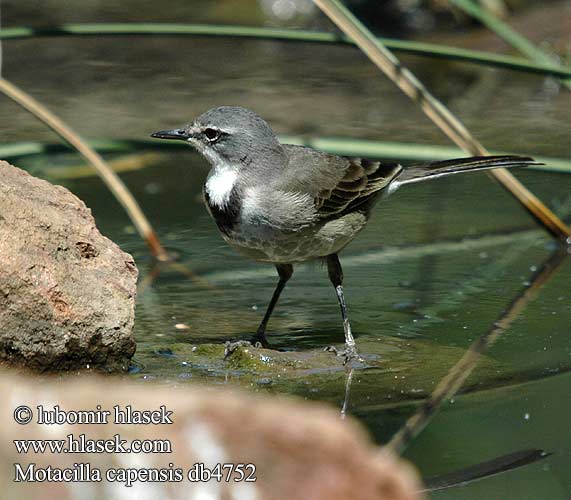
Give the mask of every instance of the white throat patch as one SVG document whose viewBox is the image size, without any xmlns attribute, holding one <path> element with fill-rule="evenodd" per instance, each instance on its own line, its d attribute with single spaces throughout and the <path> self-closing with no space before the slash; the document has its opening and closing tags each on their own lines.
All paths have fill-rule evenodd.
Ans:
<svg viewBox="0 0 571 500">
<path fill-rule="evenodd" d="M 233 168 L 226 166 L 221 167 L 214 167 L 214 170 L 207 180 L 205 188 L 211 203 L 221 208 L 226 207 L 237 178 L 237 171 Z"/>
</svg>

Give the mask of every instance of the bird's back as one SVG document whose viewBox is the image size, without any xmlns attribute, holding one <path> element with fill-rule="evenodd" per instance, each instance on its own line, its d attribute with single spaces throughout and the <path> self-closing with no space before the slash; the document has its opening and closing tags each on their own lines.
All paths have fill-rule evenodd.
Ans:
<svg viewBox="0 0 571 500">
<path fill-rule="evenodd" d="M 321 190 L 333 188 L 345 174 L 348 166 L 348 159 L 302 146 L 283 144 L 288 159 L 279 181 L 280 189 L 287 191 L 295 191 L 317 196 Z"/>
</svg>

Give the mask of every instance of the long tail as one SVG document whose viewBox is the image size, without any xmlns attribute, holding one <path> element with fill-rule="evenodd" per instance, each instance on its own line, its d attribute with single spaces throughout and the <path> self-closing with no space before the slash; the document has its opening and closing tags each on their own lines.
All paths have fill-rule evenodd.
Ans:
<svg viewBox="0 0 571 500">
<path fill-rule="evenodd" d="M 530 157 L 503 155 L 505 156 L 486 156 L 455 159 L 443 161 L 439 161 L 405 167 L 396 180 L 398 184 L 406 184 L 440 177 L 452 174 L 487 169 L 521 167 L 542 164 L 536 162 Z"/>
</svg>

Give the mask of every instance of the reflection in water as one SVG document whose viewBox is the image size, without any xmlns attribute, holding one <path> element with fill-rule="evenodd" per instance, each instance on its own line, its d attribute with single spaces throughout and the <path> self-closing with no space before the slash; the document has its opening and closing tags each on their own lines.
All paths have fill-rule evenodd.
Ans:
<svg viewBox="0 0 571 500">
<path fill-rule="evenodd" d="M 531 449 L 529 450 L 523 450 L 500 456 L 490 460 L 453 472 L 431 477 L 424 480 L 425 488 L 423 492 L 436 491 L 457 486 L 463 486 L 469 483 L 528 465 L 547 458 L 550 454 L 541 450 Z"/>
<path fill-rule="evenodd" d="M 349 402 L 350 392 L 353 377 L 354 367 L 347 363 L 346 368 L 346 374 L 345 389 L 344 398 L 341 410 L 341 418 L 345 420 Z"/>
<path fill-rule="evenodd" d="M 439 383 L 431 395 L 416 412 L 394 436 L 386 446 L 387 450 L 400 453 L 405 449 L 409 442 L 421 432 L 441 406 L 443 402 L 453 397 L 460 389 L 477 364 L 482 353 L 492 345 L 510 326 L 531 301 L 535 299 L 541 288 L 547 281 L 554 277 L 569 252 L 568 248 L 560 247 L 551 254 L 548 258 L 532 276 L 528 285 L 525 285 L 510 303 L 505 311 L 491 326 L 487 331 L 472 344 L 465 354 Z"/>
<path fill-rule="evenodd" d="M 150 268 L 138 284 L 137 289 L 138 294 L 142 294 L 159 276 L 164 268 L 165 269 L 175 271 L 186 277 L 194 283 L 202 286 L 208 289 L 216 289 L 216 286 L 212 284 L 206 279 L 198 275 L 192 270 L 188 264 L 174 260 L 164 261 L 154 260 Z"/>
</svg>

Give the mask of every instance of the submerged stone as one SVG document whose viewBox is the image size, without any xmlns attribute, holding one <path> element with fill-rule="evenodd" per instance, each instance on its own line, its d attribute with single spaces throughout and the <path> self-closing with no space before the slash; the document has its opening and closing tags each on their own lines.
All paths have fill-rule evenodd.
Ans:
<svg viewBox="0 0 571 500">
<path fill-rule="evenodd" d="M 217 379 L 224 383 L 230 382 L 237 385 L 294 393 L 307 394 L 308 386 L 324 400 L 338 400 L 341 388 L 345 385 L 351 394 L 351 400 L 365 406 L 374 405 L 394 405 L 402 402 L 419 401 L 429 396 L 437 384 L 462 357 L 466 352 L 465 348 L 439 345 L 420 339 L 405 339 L 384 336 L 371 339 L 361 338 L 359 344 L 363 360 L 349 366 L 343 365 L 343 358 L 321 349 L 297 351 L 281 351 L 256 347 L 251 345 L 239 345 L 229 356 L 225 357 L 225 343 L 193 344 L 181 342 L 169 344 L 173 357 L 173 364 L 166 363 L 164 359 L 152 365 L 149 357 L 147 369 L 161 376 L 168 376 L 180 370 L 181 362 L 193 375 L 193 381 L 213 382 Z M 499 362 L 487 356 L 481 356 L 473 375 L 468 380 L 464 390 L 481 389 L 494 384 L 497 380 L 497 371 L 502 367 Z M 366 353 L 373 351 L 378 354 L 372 355 Z M 145 352 L 140 352 L 141 356 L 146 358 Z"/>
</svg>

